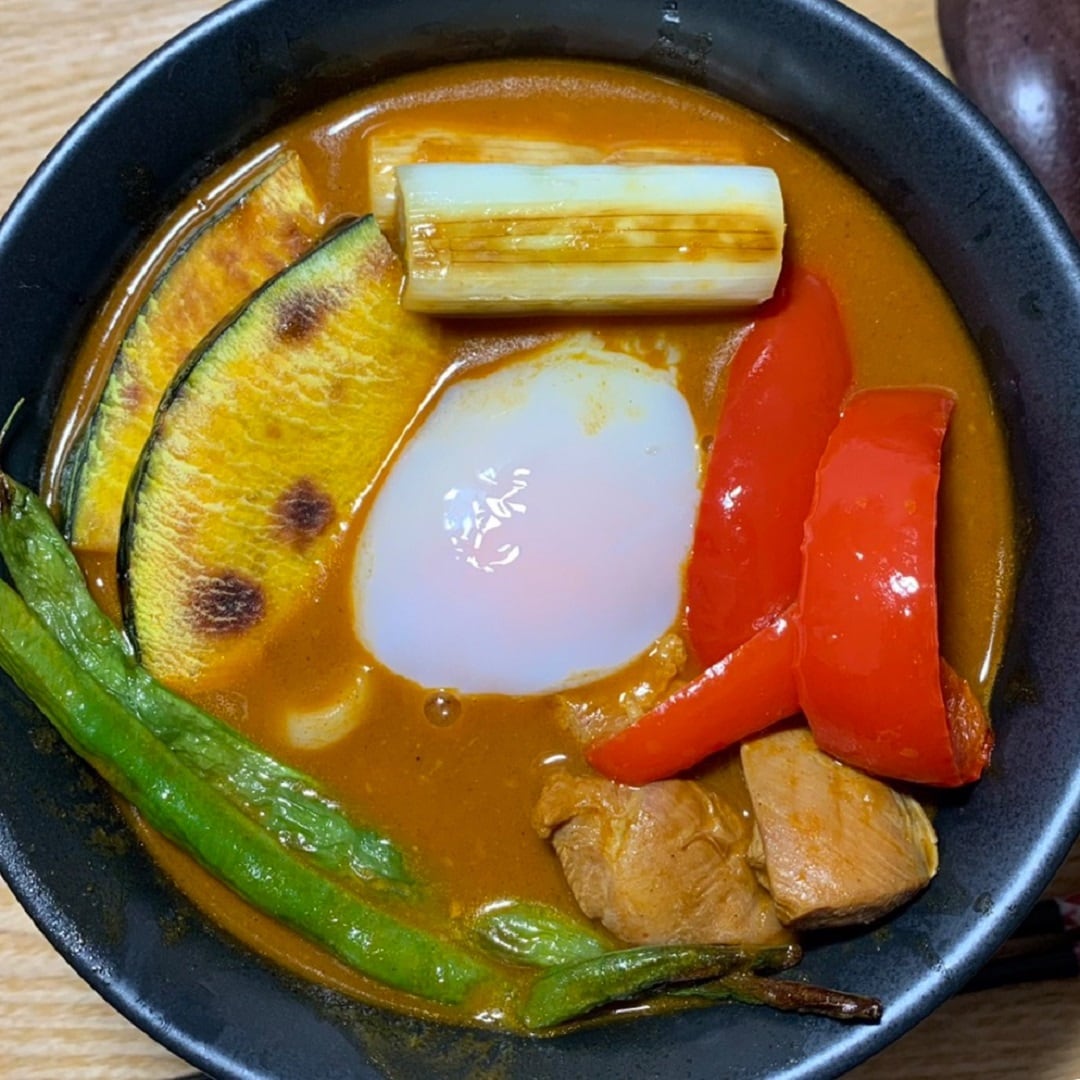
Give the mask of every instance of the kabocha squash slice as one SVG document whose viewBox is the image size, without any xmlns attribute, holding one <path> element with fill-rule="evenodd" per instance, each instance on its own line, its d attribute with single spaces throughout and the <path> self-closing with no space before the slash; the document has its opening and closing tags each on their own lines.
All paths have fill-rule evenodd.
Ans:
<svg viewBox="0 0 1080 1080">
<path fill-rule="evenodd" d="M 371 215 L 344 228 L 261 290 L 232 321 L 201 347 L 163 402 L 129 494 L 119 559 L 125 618 L 136 639 L 142 661 L 153 673 L 182 688 L 187 680 L 216 677 L 260 647 L 316 589 L 344 534 L 343 527 L 382 465 L 438 383 L 444 364 L 436 325 L 403 310 L 398 302 L 402 268 Z"/>
<path fill-rule="evenodd" d="M 110 552 L 117 547 L 125 493 L 149 433 L 158 404 L 173 378 L 198 343 L 264 283 L 310 249 L 324 231 L 320 213 L 300 158 L 291 152 L 279 156 L 169 263 L 123 339 L 90 427 L 74 459 L 66 493 L 67 529 L 72 544 L 84 550 Z"/>
</svg>

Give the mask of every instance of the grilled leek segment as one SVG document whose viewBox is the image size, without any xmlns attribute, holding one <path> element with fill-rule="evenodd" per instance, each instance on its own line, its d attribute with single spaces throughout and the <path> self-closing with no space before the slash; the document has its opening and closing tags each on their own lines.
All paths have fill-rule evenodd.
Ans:
<svg viewBox="0 0 1080 1080">
<path fill-rule="evenodd" d="M 401 303 L 412 311 L 440 314 L 497 314 L 705 310 L 757 304 L 772 296 L 781 267 L 784 227 L 783 202 L 777 175 L 767 167 L 657 164 L 540 166 L 499 164 L 427 163 L 396 168 L 401 247 L 407 272 Z"/>
<path fill-rule="evenodd" d="M 389 128 L 374 132 L 368 141 L 368 185 L 371 210 L 383 231 L 391 234 L 395 228 L 396 212 L 396 170 L 399 166 L 416 163 L 513 163 L 539 165 L 600 163 L 604 156 L 598 149 L 586 145 L 515 135 L 433 129 L 416 130 Z"/>
<path fill-rule="evenodd" d="M 503 132 L 477 130 L 430 128 L 412 129 L 391 126 L 374 131 L 367 142 L 367 177 L 371 210 L 383 231 L 392 236 L 396 226 L 396 169 L 403 165 L 425 163 L 499 163 L 545 166 L 577 164 L 664 163 L 735 163 L 745 159 L 739 147 L 714 141 L 678 141 L 666 144 L 647 142 L 622 143 L 602 149 L 598 146 Z"/>
</svg>

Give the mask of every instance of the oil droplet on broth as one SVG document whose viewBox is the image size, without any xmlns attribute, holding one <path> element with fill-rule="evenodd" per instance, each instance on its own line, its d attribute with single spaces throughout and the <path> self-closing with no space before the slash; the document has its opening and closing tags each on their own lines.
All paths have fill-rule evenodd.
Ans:
<svg viewBox="0 0 1080 1080">
<path fill-rule="evenodd" d="M 462 708 L 460 700 L 454 695 L 444 691 L 437 691 L 426 700 L 424 706 L 424 712 L 426 719 L 435 727 L 447 727 L 455 723 L 460 716 Z"/>
</svg>

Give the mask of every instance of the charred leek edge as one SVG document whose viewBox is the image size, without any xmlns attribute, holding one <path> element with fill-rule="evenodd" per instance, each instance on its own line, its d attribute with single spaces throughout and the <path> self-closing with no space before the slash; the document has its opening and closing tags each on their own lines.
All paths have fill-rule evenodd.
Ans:
<svg viewBox="0 0 1080 1080">
<path fill-rule="evenodd" d="M 651 143 L 624 143 L 606 152 L 593 145 L 477 130 L 429 128 L 405 129 L 390 126 L 375 131 L 368 138 L 368 187 L 371 209 L 383 231 L 389 235 L 394 231 L 397 204 L 396 169 L 402 165 L 428 163 L 497 163 L 546 166 L 555 165 L 617 163 L 735 163 L 742 157 L 734 148 L 713 141 L 662 145 Z"/>
<path fill-rule="evenodd" d="M 0 550 L 15 583 L 27 604 L 75 659 L 140 719 L 176 756 L 288 848 L 303 852 L 324 869 L 403 884 L 411 882 L 401 850 L 375 830 L 352 823 L 338 804 L 320 791 L 314 779 L 277 761 L 222 722 L 165 688 L 136 664 L 130 643 L 94 603 L 79 567 L 43 502 L 30 490 L 0 472 Z"/>
<path fill-rule="evenodd" d="M 504 960 L 546 968 L 570 964 L 611 953 L 609 946 L 597 935 L 548 905 L 521 901 L 507 901 L 482 910 L 473 921 L 473 931 L 485 947 Z M 667 995 L 681 998 L 688 1004 L 707 1004 L 728 1001 L 751 1005 L 765 1005 L 779 1010 L 806 1013 L 837 1020 L 877 1023 L 882 1017 L 882 1004 L 876 999 L 794 981 L 769 978 L 747 972 L 737 972 L 703 984 L 666 990 Z"/>
<path fill-rule="evenodd" d="M 0 581 L 0 666 L 52 723 L 69 745 L 86 760 L 159 831 L 175 842 L 249 903 L 315 941 L 354 969 L 388 985 L 420 997 L 449 1004 L 461 1003 L 482 984 L 497 984 L 494 972 L 485 962 L 453 944 L 402 921 L 327 878 L 294 853 L 290 853 L 152 734 L 129 709 L 92 678 L 35 616 L 12 588 Z"/>
<path fill-rule="evenodd" d="M 419 164 L 397 167 L 400 240 L 407 272 L 401 303 L 408 309 L 437 314 L 493 314 L 699 310 L 758 304 L 772 296 L 781 268 L 785 212 L 776 173 L 763 167 L 709 165 L 604 165 L 536 166 L 493 164 Z"/>
</svg>

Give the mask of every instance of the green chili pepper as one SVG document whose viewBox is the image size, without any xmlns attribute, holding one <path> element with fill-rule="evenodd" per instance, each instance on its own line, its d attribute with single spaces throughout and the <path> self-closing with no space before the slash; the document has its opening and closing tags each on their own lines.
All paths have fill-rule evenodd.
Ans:
<svg viewBox="0 0 1080 1080">
<path fill-rule="evenodd" d="M 459 1004 L 481 984 L 495 977 L 488 965 L 459 948 L 391 916 L 305 864 L 201 777 L 158 739 L 121 702 L 90 677 L 9 586 L 0 581 L 0 665 L 43 712 L 77 753 L 86 758 L 119 793 L 137 808 L 149 824 L 193 855 L 204 867 L 256 907 L 317 942 L 358 971 L 404 991 L 442 1003 Z"/>
<path fill-rule="evenodd" d="M 72 656 L 186 764 L 288 847 L 303 852 L 325 869 L 405 884 L 411 882 L 401 850 L 374 829 L 353 824 L 338 804 L 320 790 L 314 779 L 276 760 L 227 725 L 159 684 L 137 663 L 128 639 L 97 606 L 86 587 L 82 572 L 43 502 L 30 490 L 0 472 L 0 552 L 23 599 Z"/>
<path fill-rule="evenodd" d="M 522 1021 L 531 1030 L 546 1028 L 583 1015 L 607 1003 L 631 998 L 645 991 L 675 983 L 711 980 L 738 971 L 779 970 L 798 962 L 801 952 L 797 946 L 744 947 L 719 945 L 680 946 L 644 946 L 611 952 L 597 957 L 549 968 L 535 981 L 522 1013 Z"/>
<path fill-rule="evenodd" d="M 610 953 L 610 947 L 591 931 L 548 905 L 521 901 L 507 901 L 481 911 L 473 921 L 473 930 L 487 947 L 504 959 L 540 967 L 552 967 Z M 802 1012 L 842 1021 L 878 1022 L 882 1015 L 882 1004 L 876 999 L 799 982 L 765 977 L 747 972 L 737 972 L 709 982 L 666 990 L 666 996 L 681 998 L 688 1003 L 706 1004 L 727 1001 L 767 1006 L 783 1011 Z"/>
<path fill-rule="evenodd" d="M 486 948 L 501 958 L 513 962 L 541 967 L 550 967 L 596 957 L 610 951 L 609 945 L 590 931 L 546 904 L 520 901 L 509 901 L 483 909 L 474 919 L 472 928 Z"/>
</svg>

